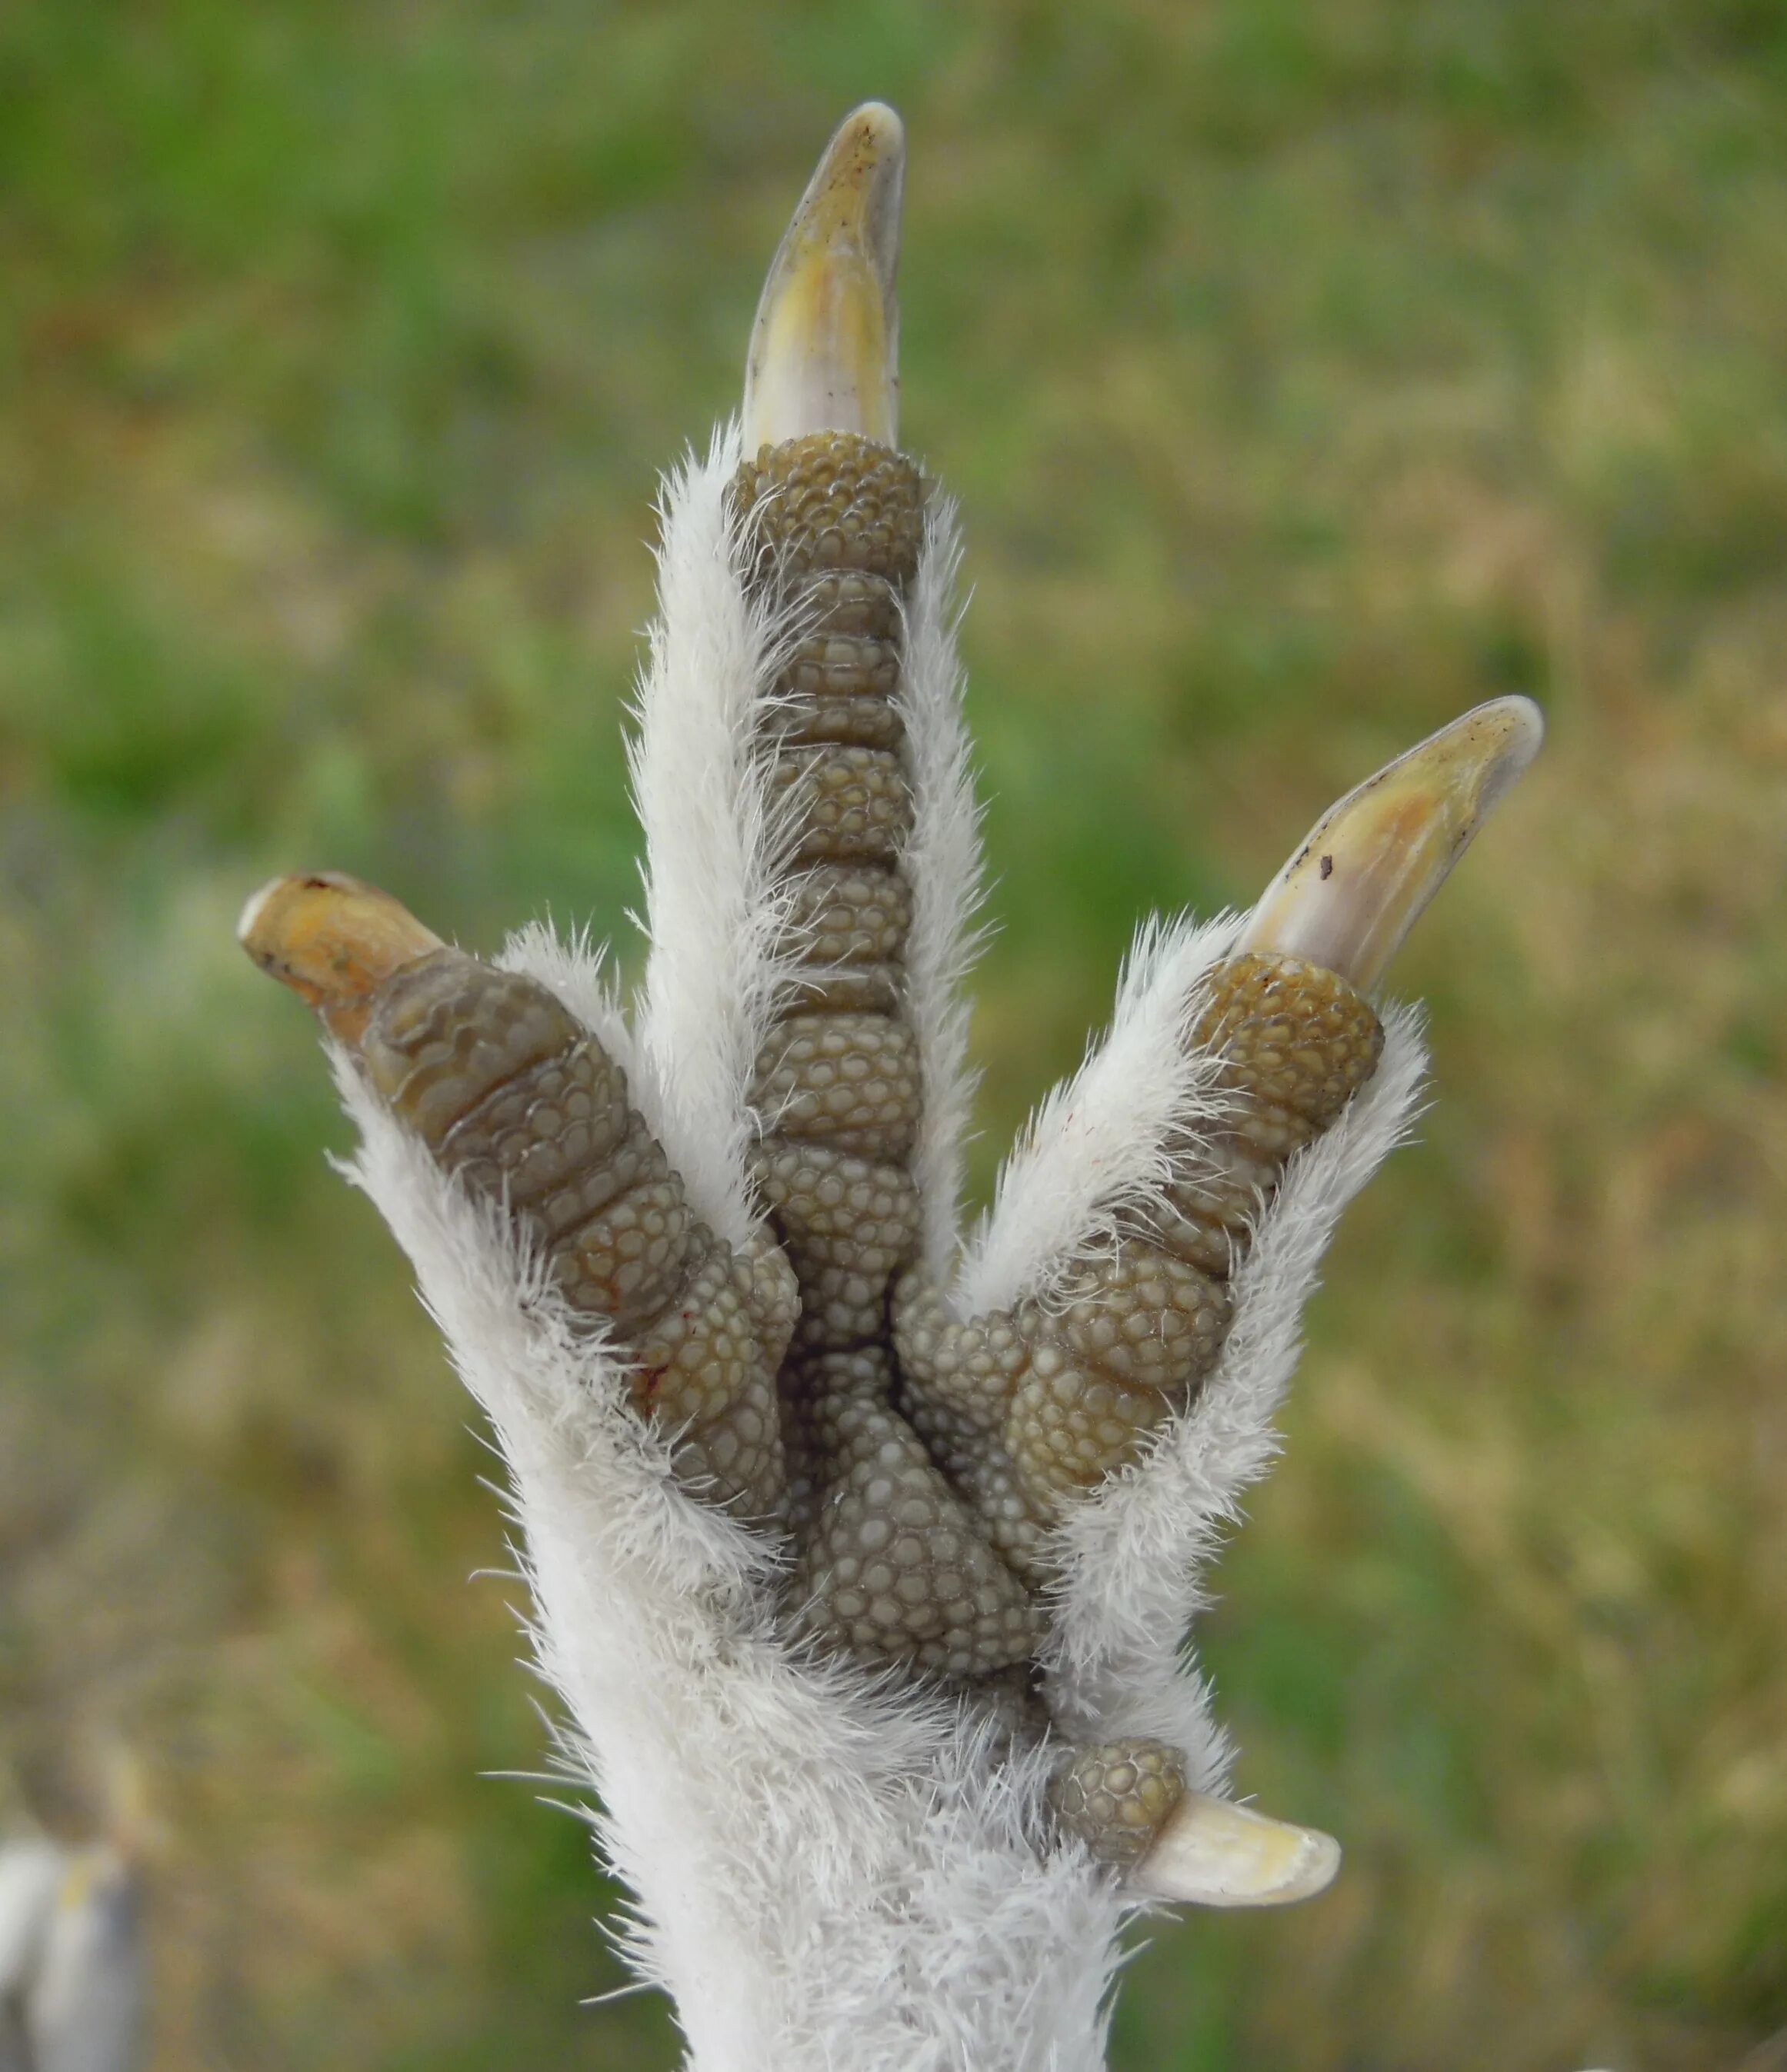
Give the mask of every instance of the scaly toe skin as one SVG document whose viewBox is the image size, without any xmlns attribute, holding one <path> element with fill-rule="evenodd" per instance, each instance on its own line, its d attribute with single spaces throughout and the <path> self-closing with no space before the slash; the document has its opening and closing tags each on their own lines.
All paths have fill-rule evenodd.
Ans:
<svg viewBox="0 0 1787 2072">
<path fill-rule="evenodd" d="M 1042 1618 L 1022 1584 L 990 1545 L 981 1526 L 941 1473 L 910 1424 L 890 1404 L 887 1357 L 874 1348 L 792 1360 L 782 1377 L 798 1474 L 811 1482 L 810 1515 L 799 1534 L 802 1550 L 790 1591 L 799 1630 L 872 1662 L 897 1662 L 927 1675 L 972 1678 L 1027 1663 L 1042 1640 Z"/>
<path fill-rule="evenodd" d="M 1509 698 L 1478 708 L 1388 767 L 1326 814 L 1258 904 L 1233 953 L 1207 976 L 1191 1046 L 1221 1060 L 1214 1087 L 1225 1113 L 1197 1143 L 1179 1148 L 1153 1202 L 1122 1220 L 1114 1248 L 1077 1262 L 1043 1302 L 1026 1301 L 1008 1317 L 1027 1350 L 1017 1367 L 992 1375 L 970 1365 L 994 1318 L 954 1326 L 913 1303 L 901 1347 L 906 1404 L 920 1428 L 953 1445 L 990 1424 L 1003 1443 L 1002 1497 L 1014 1486 L 1039 1533 L 1060 1516 L 1064 1504 L 1142 1457 L 1151 1433 L 1192 1402 L 1217 1361 L 1229 1322 L 1229 1285 L 1293 1156 L 1333 1125 L 1378 1067 L 1384 1031 L 1362 989 L 1377 982 L 1405 933 L 1506 787 L 1531 759 L 1543 728 L 1529 701 Z M 960 1486 L 976 1494 L 975 1476 L 951 1466 Z"/>
<path fill-rule="evenodd" d="M 500 1201 L 550 1262 L 558 1289 L 573 1313 L 611 1328 L 632 1359 L 634 1406 L 674 1437 L 677 1475 L 702 1497 L 769 1523 L 782 1515 L 785 1498 L 780 1433 L 765 1338 L 779 1356 L 792 1322 L 786 1293 L 761 1266 L 740 1285 L 740 1261 L 694 1217 L 679 1178 L 628 1100 L 624 1075 L 543 986 L 446 950 L 403 972 L 373 1008 L 360 1050 L 372 1083 L 448 1170 L 484 1199 Z M 760 1284 L 766 1314 L 753 1316 L 746 1294 Z"/>
<path fill-rule="evenodd" d="M 1373 1075 L 1381 1053 L 1384 1031 L 1373 1009 L 1346 979 L 1283 953 L 1250 952 L 1224 962 L 1212 976 L 1208 999 L 1193 1037 L 1196 1046 L 1224 1054 L 1223 1084 L 1237 1099 L 1233 1127 L 1258 1157 L 1279 1161 L 1333 1123 L 1357 1091 Z"/>
<path fill-rule="evenodd" d="M 910 458 L 854 432 L 824 430 L 793 438 L 745 457 L 732 490 L 737 521 L 759 550 L 757 579 L 789 586 L 814 580 L 829 583 L 841 574 L 871 576 L 902 590 L 915 574 L 922 539 L 924 487 L 918 465 Z"/>
<path fill-rule="evenodd" d="M 1049 1801 L 1062 1832 L 1084 1843 L 1100 1861 L 1122 1873 L 1140 1862 L 1162 1832 L 1187 1789 L 1178 1753 L 1159 1741 L 1128 1739 L 1075 1749 L 1049 1787 Z"/>
</svg>

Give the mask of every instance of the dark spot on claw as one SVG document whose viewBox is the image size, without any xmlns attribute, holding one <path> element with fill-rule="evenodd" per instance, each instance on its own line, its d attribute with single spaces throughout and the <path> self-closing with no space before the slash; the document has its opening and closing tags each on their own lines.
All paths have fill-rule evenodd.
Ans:
<svg viewBox="0 0 1787 2072">
<path fill-rule="evenodd" d="M 1320 857 L 1320 877 L 1324 881 L 1327 880 L 1332 874 L 1333 868 L 1333 861 L 1331 855 L 1324 854 Z"/>
</svg>

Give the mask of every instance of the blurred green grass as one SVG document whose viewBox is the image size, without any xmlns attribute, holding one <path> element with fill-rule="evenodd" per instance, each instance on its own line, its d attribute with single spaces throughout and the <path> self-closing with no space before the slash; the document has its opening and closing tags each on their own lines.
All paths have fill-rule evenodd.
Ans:
<svg viewBox="0 0 1787 2072">
<path fill-rule="evenodd" d="M 1766 0 L 1215 0 L 1203 5 L 517 6 L 392 0 L 29 0 L 0 21 L 0 1774 L 16 1803 L 78 1825 L 112 1738 L 143 1759 L 154 1799 L 158 2068 L 671 2064 L 675 2041 L 653 2002 L 577 2004 L 617 1984 L 580 1829 L 500 1773 L 542 1760 L 510 1611 L 488 1462 L 384 1233 L 320 1159 L 344 1140 L 304 1018 L 247 970 L 230 938 L 242 895 L 271 871 L 323 862 L 365 874 L 472 944 L 541 910 L 618 932 L 636 881 L 618 733 L 649 592 L 653 471 L 731 405 L 760 274 L 820 142 L 854 99 L 893 98 L 912 136 L 904 294 L 906 432 L 965 502 L 975 602 L 966 636 L 998 884 L 975 1038 L 987 1075 L 976 1182 L 1048 1078 L 1074 1063 L 1140 912 L 1246 899 L 1329 796 L 1475 698 L 1522 689 L 1551 716 L 1547 755 L 1416 939 L 1401 976 L 1432 1004 L 1438 1105 L 1343 1232 L 1288 1424 L 1289 1454 L 1228 1559 L 1202 1642 L 1243 1749 L 1242 1787 L 1345 1839 L 1341 1884 L 1299 1914 L 1161 1927 L 1124 1990 L 1115 2062 L 1136 2068 L 1731 2067 L 1787 2023 L 1787 14 Z"/>
</svg>

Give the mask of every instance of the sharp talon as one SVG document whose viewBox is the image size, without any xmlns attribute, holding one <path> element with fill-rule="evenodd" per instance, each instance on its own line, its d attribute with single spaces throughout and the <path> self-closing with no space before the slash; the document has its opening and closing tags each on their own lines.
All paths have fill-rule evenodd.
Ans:
<svg viewBox="0 0 1787 2072">
<path fill-rule="evenodd" d="M 1413 924 L 1505 793 L 1530 763 L 1543 739 L 1543 717 L 1530 699 L 1513 696 L 1478 706 L 1392 763 L 1330 808 L 1258 902 L 1237 947 L 1239 951 L 1274 952 L 1334 972 L 1367 992 L 1380 981 Z"/>
<path fill-rule="evenodd" d="M 270 882 L 248 900 L 238 923 L 237 939 L 257 964 L 299 993 L 320 1015 L 333 1034 L 350 1045 L 359 1042 L 375 997 L 395 972 L 444 945 L 390 894 L 343 873 L 311 873 L 285 877 Z"/>
<path fill-rule="evenodd" d="M 853 432 L 891 448 L 897 442 L 899 313 L 895 293 L 904 162 L 904 133 L 898 115 L 883 103 L 868 102 L 850 113 L 835 132 L 778 248 L 759 305 L 747 356 L 743 419 L 744 453 L 821 431 Z"/>
<path fill-rule="evenodd" d="M 1281 1906 L 1315 1896 L 1331 1884 L 1342 1860 L 1340 1844 L 1322 1832 L 1283 1823 L 1229 1801 L 1188 1790 L 1168 1816 L 1155 1841 L 1128 1877 L 1128 1889 L 1151 1897 L 1221 1908 Z"/>
</svg>

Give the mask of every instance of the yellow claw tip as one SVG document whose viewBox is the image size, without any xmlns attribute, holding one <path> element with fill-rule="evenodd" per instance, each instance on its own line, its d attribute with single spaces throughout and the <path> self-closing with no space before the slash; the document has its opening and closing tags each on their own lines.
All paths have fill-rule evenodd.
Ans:
<svg viewBox="0 0 1787 2072">
<path fill-rule="evenodd" d="M 1543 719 L 1538 706 L 1525 697 L 1508 697 L 1475 708 L 1377 772 L 1325 813 L 1255 906 L 1237 948 L 1242 951 L 1275 952 L 1334 972 L 1363 991 L 1377 985 L 1414 922 L 1505 791 L 1531 762 L 1543 739 Z"/>
<path fill-rule="evenodd" d="M 898 308 L 895 292 L 905 154 L 904 125 L 891 106 L 871 101 L 851 111 L 834 134 L 776 252 L 759 304 L 747 361 L 743 429 L 745 452 L 825 430 L 854 432 L 890 446 L 896 443 L 898 410 Z"/>
<path fill-rule="evenodd" d="M 904 129 L 902 119 L 889 103 L 871 99 L 859 105 L 844 117 L 829 143 L 823 163 L 829 166 L 850 152 L 871 154 L 867 165 L 871 171 L 892 157 L 903 157 L 904 145 Z"/>
<path fill-rule="evenodd" d="M 238 923 L 237 939 L 255 964 L 299 994 L 340 1039 L 352 1043 L 362 1034 L 375 993 L 395 972 L 442 945 L 441 940 L 389 894 L 344 873 L 317 872 L 278 878 L 262 887 L 247 901 Z"/>
</svg>

